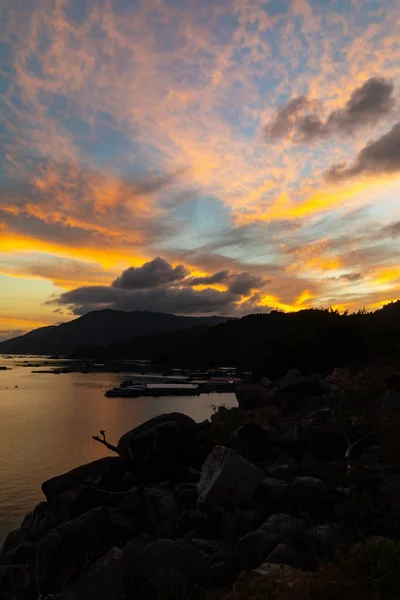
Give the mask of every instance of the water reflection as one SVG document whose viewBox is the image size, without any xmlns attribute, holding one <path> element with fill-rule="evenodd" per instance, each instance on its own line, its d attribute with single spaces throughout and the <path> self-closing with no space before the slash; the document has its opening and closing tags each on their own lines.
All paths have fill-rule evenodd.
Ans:
<svg viewBox="0 0 400 600">
<path fill-rule="evenodd" d="M 9 360 L 0 362 L 13 368 L 8 371 L 0 371 L 0 545 L 8 531 L 19 526 L 21 520 L 42 498 L 39 485 L 46 479 L 83 463 L 107 455 L 107 449 L 92 440 L 91 436 L 105 428 L 109 441 L 116 443 L 121 434 L 159 413 L 175 411 L 184 412 L 199 422 L 209 417 L 212 404 L 237 405 L 234 394 L 213 394 L 190 397 L 146 398 L 104 398 L 105 389 L 119 385 L 128 375 L 100 373 L 87 374 L 73 373 L 57 375 L 49 374 L 32 374 L 30 368 L 17 366 Z"/>
</svg>

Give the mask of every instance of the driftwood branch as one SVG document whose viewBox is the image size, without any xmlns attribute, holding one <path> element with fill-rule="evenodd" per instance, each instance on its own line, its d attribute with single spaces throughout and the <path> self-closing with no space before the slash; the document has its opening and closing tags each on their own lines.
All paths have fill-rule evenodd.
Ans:
<svg viewBox="0 0 400 600">
<path fill-rule="evenodd" d="M 102 439 L 98 436 L 92 436 L 92 439 L 104 445 L 110 450 L 118 454 L 118 455 L 122 455 L 119 449 L 115 446 L 114 445 L 107 442 L 104 429 L 99 432 L 102 436 Z"/>
</svg>

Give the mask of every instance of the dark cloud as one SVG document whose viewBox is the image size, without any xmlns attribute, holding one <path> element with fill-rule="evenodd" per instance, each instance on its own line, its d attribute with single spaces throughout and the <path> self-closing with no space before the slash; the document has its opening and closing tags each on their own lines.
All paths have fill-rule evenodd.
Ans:
<svg viewBox="0 0 400 600">
<path fill-rule="evenodd" d="M 391 223 L 382 228 L 381 233 L 384 237 L 390 237 L 395 238 L 400 236 L 400 221 L 396 221 L 396 222 Z"/>
<path fill-rule="evenodd" d="M 229 270 L 223 270 L 215 273 L 209 276 L 191 278 L 184 283 L 194 286 L 199 285 L 205 285 L 220 284 L 226 282 L 229 276 Z"/>
<path fill-rule="evenodd" d="M 109 308 L 128 311 L 137 310 L 144 310 L 182 314 L 209 314 L 214 313 L 231 314 L 234 310 L 234 303 L 237 299 L 236 295 L 225 292 L 221 292 L 211 289 L 197 291 L 190 288 L 159 288 L 144 290 L 133 290 L 102 287 L 91 287 L 80 288 L 64 293 L 54 302 L 63 305 L 68 305 L 74 314 L 83 314 L 99 308 Z"/>
<path fill-rule="evenodd" d="M 353 91 L 343 108 L 331 112 L 323 122 L 317 113 L 308 111 L 316 104 L 303 96 L 292 99 L 288 104 L 279 108 L 273 120 L 265 129 L 267 137 L 274 138 L 292 137 L 297 142 L 307 142 L 336 134 L 347 135 L 369 124 L 374 124 L 392 112 L 395 106 L 394 87 L 392 82 L 383 78 L 373 77 L 368 80 L 361 86 Z"/>
<path fill-rule="evenodd" d="M 345 280 L 349 282 L 355 282 L 359 281 L 365 277 L 360 273 L 347 273 L 340 276 L 340 279 Z"/>
<path fill-rule="evenodd" d="M 158 257 L 140 267 L 132 267 L 126 270 L 108 286 L 84 286 L 68 291 L 48 303 L 67 307 L 75 314 L 83 314 L 92 310 L 103 308 L 110 308 L 120 310 L 145 310 L 185 314 L 207 314 L 219 312 L 223 314 L 235 314 L 242 297 L 258 297 L 260 287 L 266 284 L 268 280 L 247 272 L 232 273 L 227 270 L 219 271 L 205 277 L 191 277 L 187 269 L 182 264 L 174 267 L 165 259 Z M 220 291 L 210 288 L 195 290 L 196 285 L 211 285 L 223 282 L 227 287 L 227 291 Z"/>
<path fill-rule="evenodd" d="M 282 138 L 287 136 L 292 130 L 296 123 L 297 115 L 309 107 L 309 100 L 304 96 L 300 96 L 290 100 L 287 104 L 280 107 L 271 123 L 265 128 L 265 133 L 272 138 Z"/>
<path fill-rule="evenodd" d="M 326 179 L 331 182 L 335 182 L 351 178 L 358 175 L 389 174 L 400 171 L 400 123 L 396 123 L 389 132 L 374 141 L 369 142 L 358 154 L 353 164 L 348 167 L 346 163 L 340 163 L 332 166 L 326 173 Z"/>
<path fill-rule="evenodd" d="M 147 262 L 140 267 L 131 267 L 127 269 L 117 278 L 112 282 L 112 287 L 116 288 L 131 289 L 142 289 L 158 287 L 167 284 L 175 283 L 184 279 L 190 273 L 182 264 L 174 267 L 168 262 L 162 258 L 157 257 L 151 261 Z"/>
<path fill-rule="evenodd" d="M 259 288 L 268 281 L 247 272 L 243 272 L 231 276 L 229 281 L 228 288 L 229 292 L 236 295 L 241 296 L 248 296 L 250 292 L 254 289 Z"/>
</svg>

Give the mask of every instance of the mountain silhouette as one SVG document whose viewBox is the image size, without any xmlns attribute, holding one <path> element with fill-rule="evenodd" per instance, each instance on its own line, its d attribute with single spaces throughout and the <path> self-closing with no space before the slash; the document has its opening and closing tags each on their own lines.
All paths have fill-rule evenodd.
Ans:
<svg viewBox="0 0 400 600">
<path fill-rule="evenodd" d="M 49 326 L 36 329 L 24 335 L 7 340 L 0 343 L 0 354 L 72 354 L 79 348 L 90 346 L 104 346 L 113 342 L 121 342 L 140 336 L 158 333 L 169 333 L 190 328 L 196 326 L 214 326 L 227 320 L 227 318 L 218 316 L 202 317 L 180 316 L 172 314 L 146 311 L 136 311 L 128 312 L 106 309 L 90 312 L 74 320 L 54 326 Z"/>
</svg>

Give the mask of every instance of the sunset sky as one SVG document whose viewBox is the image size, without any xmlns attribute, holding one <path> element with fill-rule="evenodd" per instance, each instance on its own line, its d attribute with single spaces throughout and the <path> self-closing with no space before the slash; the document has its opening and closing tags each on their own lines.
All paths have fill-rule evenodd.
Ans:
<svg viewBox="0 0 400 600">
<path fill-rule="evenodd" d="M 96 308 L 144 309 L 189 314 L 243 315 L 249 312 L 327 306 L 353 311 L 363 307 L 373 310 L 400 296 L 400 3 L 393 0 L 1 0 L 0 19 L 0 339 L 70 319 Z"/>
</svg>

